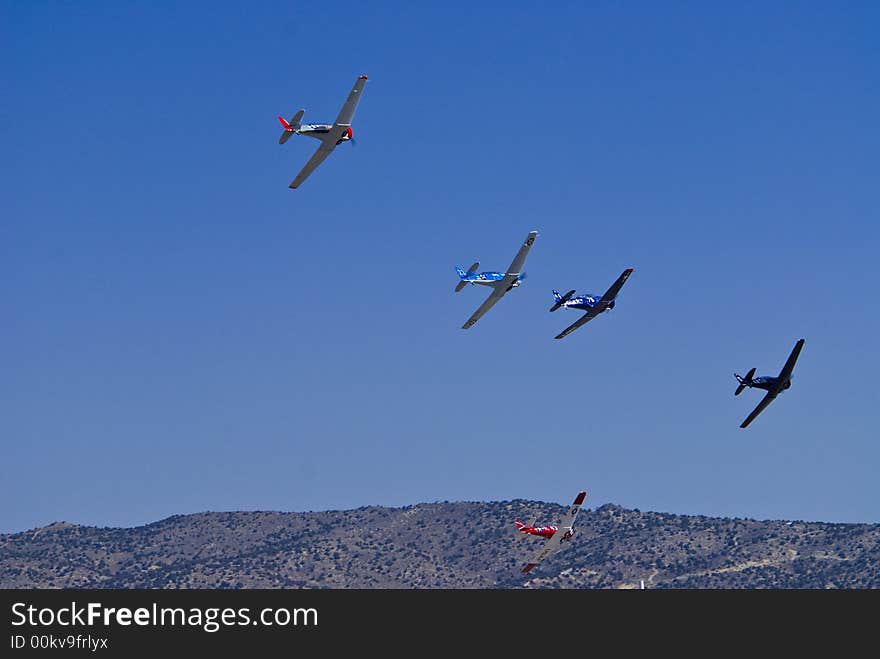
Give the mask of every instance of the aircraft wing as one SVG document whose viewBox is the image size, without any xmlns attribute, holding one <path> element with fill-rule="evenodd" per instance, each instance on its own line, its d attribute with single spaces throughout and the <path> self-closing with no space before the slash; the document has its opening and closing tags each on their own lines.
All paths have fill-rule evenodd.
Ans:
<svg viewBox="0 0 880 659">
<path fill-rule="evenodd" d="M 572 527 L 581 506 L 586 496 L 586 492 L 581 490 L 578 494 L 558 527 L 563 532 L 567 529 Z"/>
<path fill-rule="evenodd" d="M 564 544 L 570 540 L 570 534 L 567 539 L 565 535 L 569 528 L 560 526 L 557 532 L 542 545 L 530 558 L 522 570 L 523 573 L 528 573 L 550 554 L 561 548 Z"/>
<path fill-rule="evenodd" d="M 607 302 L 613 301 L 632 272 L 634 268 L 627 268 L 604 294 L 601 299 Z"/>
<path fill-rule="evenodd" d="M 532 555 L 526 564 L 522 569 L 522 573 L 528 573 L 550 554 L 561 547 L 561 542 L 557 539 L 562 535 L 563 531 L 557 531 L 551 538 L 547 539 L 543 545 Z"/>
<path fill-rule="evenodd" d="M 777 394 L 773 392 L 768 392 L 756 407 L 749 415 L 741 425 L 740 428 L 746 428 L 769 404 L 776 398 Z"/>
<path fill-rule="evenodd" d="M 563 338 L 578 328 L 585 324 L 598 315 L 595 310 L 595 308 L 592 308 L 587 311 L 577 320 L 555 337 L 555 339 L 561 339 Z"/>
<path fill-rule="evenodd" d="M 519 275 L 522 271 L 528 253 L 538 233 L 537 231 L 531 231 L 507 270 L 506 274 L 510 274 Z"/>
<path fill-rule="evenodd" d="M 334 123 L 337 126 L 347 126 L 351 124 L 356 109 L 361 97 L 361 95 L 367 80 L 367 76 L 363 75 L 358 78 L 353 87 L 339 113 Z"/>
<path fill-rule="evenodd" d="M 784 381 L 790 379 L 794 367 L 805 341 L 804 339 L 799 339 L 795 345 L 788 359 L 779 375 L 779 380 Z"/>
<path fill-rule="evenodd" d="M 291 183 L 289 187 L 295 189 L 320 165 L 335 148 L 335 143 L 331 141 L 326 141 L 321 145 Z"/>
<path fill-rule="evenodd" d="M 494 290 L 477 310 L 471 316 L 462 327 L 462 329 L 468 329 L 472 326 L 499 300 L 503 297 L 506 291 L 505 287 L 499 286 Z"/>
</svg>

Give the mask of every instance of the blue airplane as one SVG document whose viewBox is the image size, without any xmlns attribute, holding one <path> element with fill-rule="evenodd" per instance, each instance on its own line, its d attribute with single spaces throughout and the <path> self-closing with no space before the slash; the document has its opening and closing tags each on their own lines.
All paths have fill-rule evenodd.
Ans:
<svg viewBox="0 0 880 659">
<path fill-rule="evenodd" d="M 581 310 L 586 312 L 583 316 L 556 336 L 555 339 L 562 339 L 570 333 L 602 313 L 614 308 L 616 296 L 634 269 L 627 267 L 605 294 L 600 297 L 593 295 L 585 295 L 574 297 L 575 289 L 570 290 L 564 295 L 560 295 L 558 291 L 552 290 L 556 301 L 549 311 L 553 312 L 562 307 Z"/>
<path fill-rule="evenodd" d="M 797 341 L 789 357 L 778 376 L 765 376 L 753 377 L 756 369 L 752 368 L 744 377 L 733 373 L 739 384 L 734 392 L 736 397 L 747 387 L 752 387 L 762 389 L 768 392 L 739 428 L 745 428 L 783 391 L 791 387 L 791 377 L 793 369 L 805 342 L 803 338 Z"/>
<path fill-rule="evenodd" d="M 480 307 L 475 311 L 462 327 L 462 329 L 468 329 L 472 326 L 499 300 L 510 290 L 519 286 L 525 278 L 525 273 L 522 269 L 529 251 L 538 233 L 537 231 L 531 231 L 506 272 L 497 272 L 489 271 L 477 273 L 480 263 L 475 261 L 466 272 L 459 265 L 455 266 L 461 281 L 455 286 L 455 292 L 460 292 L 467 284 L 478 284 L 493 287 L 493 291 Z"/>
</svg>

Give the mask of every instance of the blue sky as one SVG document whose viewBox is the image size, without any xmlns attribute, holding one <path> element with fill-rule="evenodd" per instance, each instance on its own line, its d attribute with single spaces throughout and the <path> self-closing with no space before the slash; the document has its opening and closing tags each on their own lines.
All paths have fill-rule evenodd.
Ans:
<svg viewBox="0 0 880 659">
<path fill-rule="evenodd" d="M 324 510 L 437 501 L 533 499 L 566 503 L 583 488 L 590 508 L 606 503 L 679 514 L 880 523 L 877 266 L 878 228 L 880 10 L 875 3 L 564 2 L 542 11 L 532 3 L 113 3 L 3 2 L 0 23 L 4 93 L 0 109 L 0 289 L 2 296 L 0 407 L 0 532 L 18 531 L 60 520 L 99 526 L 131 526 L 202 510 Z M 331 121 L 360 73 L 370 76 L 354 121 L 355 146 L 344 144 L 296 191 L 287 187 L 317 143 L 297 137 L 280 147 L 277 117 L 306 107 L 305 121 Z M 530 229 L 540 231 L 525 267 L 529 277 L 467 332 L 459 328 L 486 295 L 481 287 L 454 293 L 456 264 L 503 270 Z M 552 337 L 578 316 L 570 310 L 549 314 L 553 289 L 602 293 L 626 266 L 636 268 L 613 310 L 559 342 Z M 807 339 L 790 388 L 745 431 L 737 427 L 761 397 L 755 390 L 734 399 L 733 371 L 775 375 L 800 337 Z"/>
</svg>

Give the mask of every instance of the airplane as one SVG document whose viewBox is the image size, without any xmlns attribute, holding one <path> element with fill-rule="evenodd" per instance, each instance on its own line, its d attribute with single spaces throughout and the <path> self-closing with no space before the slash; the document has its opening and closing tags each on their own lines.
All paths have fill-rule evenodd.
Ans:
<svg viewBox="0 0 880 659">
<path fill-rule="evenodd" d="M 746 428 L 781 392 L 790 388 L 792 372 L 805 341 L 802 337 L 796 343 L 789 357 L 778 376 L 765 376 L 753 377 L 756 369 L 752 368 L 744 377 L 733 373 L 739 384 L 734 392 L 736 397 L 747 387 L 759 388 L 768 392 L 739 428 Z"/>
<path fill-rule="evenodd" d="M 353 142 L 353 130 L 350 126 L 367 79 L 367 75 L 360 75 L 353 87 L 333 124 L 302 124 L 301 120 L 306 110 L 301 109 L 288 121 L 281 116 L 277 117 L 284 129 L 279 139 L 279 144 L 284 144 L 292 135 L 297 134 L 315 138 L 321 141 L 321 145 L 291 183 L 289 187 L 295 189 L 319 166 L 336 147 L 343 142 L 349 141 Z"/>
<path fill-rule="evenodd" d="M 573 524 L 586 495 L 586 491 L 581 491 L 577 495 L 573 503 L 559 526 L 535 526 L 533 522 L 525 524 L 518 520 L 515 521 L 519 538 L 526 537 L 518 533 L 538 536 L 546 539 L 545 543 L 539 548 L 522 569 L 522 573 L 528 573 L 533 569 L 545 558 L 551 553 L 561 548 L 566 542 L 570 541 L 574 533 Z"/>
<path fill-rule="evenodd" d="M 555 289 L 553 292 L 556 302 L 548 311 L 553 312 L 561 307 L 584 310 L 585 314 L 555 337 L 555 339 L 562 339 L 570 333 L 602 313 L 614 308 L 615 304 L 615 299 L 621 288 L 633 271 L 633 268 L 627 268 L 601 298 L 594 295 L 585 295 L 574 297 L 575 289 L 571 290 L 564 295 L 560 295 Z"/>
<path fill-rule="evenodd" d="M 461 281 L 455 286 L 455 292 L 459 292 L 468 284 L 477 284 L 491 286 L 494 290 L 484 302 L 463 325 L 461 329 L 468 329 L 472 326 L 499 300 L 510 290 L 520 285 L 525 278 L 525 274 L 522 269 L 529 251 L 538 233 L 531 230 L 506 272 L 497 272 L 489 271 L 477 273 L 480 263 L 475 261 L 467 271 L 457 265 L 456 269 Z"/>
</svg>

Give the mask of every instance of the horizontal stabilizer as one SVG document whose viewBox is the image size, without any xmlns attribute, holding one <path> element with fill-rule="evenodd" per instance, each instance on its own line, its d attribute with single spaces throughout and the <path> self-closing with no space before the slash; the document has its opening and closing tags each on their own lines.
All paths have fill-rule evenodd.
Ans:
<svg viewBox="0 0 880 659">
<path fill-rule="evenodd" d="M 535 519 L 525 524 L 517 519 L 515 523 L 516 527 L 516 536 L 519 541 L 529 535 L 521 530 L 525 527 L 533 527 L 535 523 Z"/>
<path fill-rule="evenodd" d="M 456 265 L 456 270 L 462 280 L 455 288 L 455 292 L 460 292 L 469 282 L 463 279 L 467 276 L 475 273 L 479 267 L 480 263 L 475 261 L 469 268 L 466 272 Z"/>
<path fill-rule="evenodd" d="M 573 296 L 575 292 L 575 289 L 572 289 L 563 296 L 561 297 L 557 297 L 556 303 L 548 311 L 553 312 L 559 308 Z"/>
<path fill-rule="evenodd" d="M 738 396 L 752 381 L 756 368 L 751 368 L 743 379 L 738 377 L 737 378 L 740 382 L 739 386 L 735 389 L 735 396 Z"/>
<path fill-rule="evenodd" d="M 301 120 L 304 114 L 305 109 L 300 109 L 291 119 L 288 123 L 282 116 L 278 116 L 278 119 L 284 128 L 283 132 L 279 139 L 279 144 L 283 144 L 294 134 L 301 128 Z"/>
</svg>

